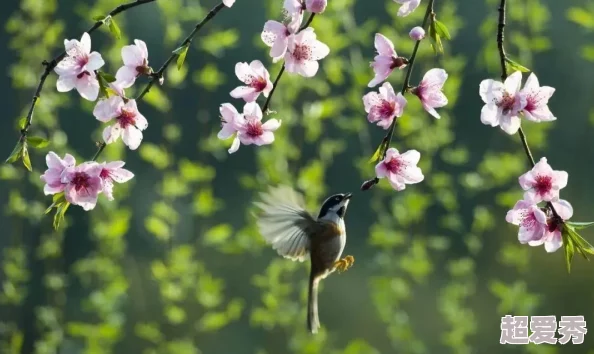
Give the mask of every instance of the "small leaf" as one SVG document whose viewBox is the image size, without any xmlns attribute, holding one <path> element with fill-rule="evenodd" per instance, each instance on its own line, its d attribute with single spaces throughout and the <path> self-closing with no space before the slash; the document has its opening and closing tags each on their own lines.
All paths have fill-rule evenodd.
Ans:
<svg viewBox="0 0 594 354">
<path fill-rule="evenodd" d="M 565 227 L 568 231 L 569 237 L 571 238 L 577 249 L 582 255 L 585 259 L 590 260 L 585 253 L 594 254 L 594 247 L 586 240 L 582 236 L 577 233 L 573 227 L 569 225 L 565 225 Z"/>
<path fill-rule="evenodd" d="M 511 71 L 530 72 L 531 70 L 520 64 L 508 58 L 506 58 L 506 63 L 508 64 L 509 68 Z"/>
<path fill-rule="evenodd" d="M 105 20 L 105 16 L 101 15 L 97 15 L 92 17 L 92 20 L 96 22 L 104 22 Z"/>
<path fill-rule="evenodd" d="M 19 119 L 18 124 L 19 129 L 24 129 L 27 124 L 27 117 L 22 117 L 24 118 Z"/>
<path fill-rule="evenodd" d="M 109 84 L 102 75 L 98 75 L 98 80 L 100 88 L 101 97 L 103 97 L 108 98 L 109 96 L 108 88 Z"/>
<path fill-rule="evenodd" d="M 54 216 L 53 226 L 55 230 L 58 230 L 60 223 L 64 220 L 65 216 L 65 214 L 70 204 L 71 203 L 65 202 L 59 205 Z"/>
<path fill-rule="evenodd" d="M 107 83 L 111 83 L 116 81 L 116 77 L 114 75 L 104 72 L 99 72 L 99 74 Z"/>
<path fill-rule="evenodd" d="M 5 163 L 13 163 L 17 161 L 22 155 L 23 144 L 22 139 L 21 141 L 20 138 L 15 147 L 8 158 L 6 159 Z"/>
<path fill-rule="evenodd" d="M 372 156 L 369 161 L 369 163 L 374 163 L 380 160 L 386 147 L 388 143 L 386 139 L 383 139 L 381 143 L 375 152 Z"/>
<path fill-rule="evenodd" d="M 438 35 L 442 37 L 448 39 L 446 40 L 451 40 L 451 37 L 449 31 L 445 25 L 445 24 L 437 20 L 434 21 L 435 25 L 435 30 Z"/>
<path fill-rule="evenodd" d="M 594 222 L 571 222 L 567 221 L 566 224 L 571 226 L 572 227 L 576 230 L 584 229 L 593 225 L 594 225 Z"/>
<path fill-rule="evenodd" d="M 28 151 L 26 144 L 23 145 L 22 154 L 22 158 L 24 166 L 31 172 L 32 172 L 32 167 Z"/>
<path fill-rule="evenodd" d="M 31 137 L 27 137 L 27 139 L 28 145 L 29 145 L 35 148 L 43 148 L 48 146 L 50 142 L 49 140 L 39 137 L 33 136 Z"/>
<path fill-rule="evenodd" d="M 183 66 L 188 50 L 188 45 L 186 45 L 175 50 L 174 53 L 178 55 L 177 62 L 177 66 L 178 70 L 181 70 L 182 65 Z M 180 50 L 181 48 L 181 52 Z"/>
<path fill-rule="evenodd" d="M 571 238 L 566 230 L 567 228 L 564 227 L 562 233 L 563 242 L 565 254 L 566 262 L 568 273 L 570 273 L 571 269 L 571 264 L 575 250 L 574 251 L 574 246 L 572 241 Z"/>
<path fill-rule="evenodd" d="M 113 18 L 111 18 L 108 25 L 109 30 L 116 39 L 121 39 L 121 31 L 119 27 Z"/>
</svg>

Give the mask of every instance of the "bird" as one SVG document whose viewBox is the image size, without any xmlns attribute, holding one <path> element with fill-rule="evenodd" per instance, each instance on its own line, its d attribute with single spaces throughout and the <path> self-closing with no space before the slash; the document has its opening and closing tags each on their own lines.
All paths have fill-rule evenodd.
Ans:
<svg viewBox="0 0 594 354">
<path fill-rule="evenodd" d="M 335 271 L 344 272 L 354 264 L 354 256 L 341 257 L 346 244 L 346 231 L 344 219 L 352 194 L 348 193 L 342 193 L 331 195 L 324 201 L 316 218 L 306 210 L 303 195 L 286 185 L 281 185 L 274 187 L 270 187 L 267 192 L 260 193 L 260 200 L 254 203 L 256 207 L 260 209 L 260 213 L 256 215 L 258 229 L 265 241 L 280 255 L 291 260 L 302 262 L 309 258 L 311 262 L 310 269 L 308 293 L 307 326 L 309 332 L 313 334 L 317 333 L 320 327 L 318 312 L 318 289 L 320 281 Z"/>
</svg>

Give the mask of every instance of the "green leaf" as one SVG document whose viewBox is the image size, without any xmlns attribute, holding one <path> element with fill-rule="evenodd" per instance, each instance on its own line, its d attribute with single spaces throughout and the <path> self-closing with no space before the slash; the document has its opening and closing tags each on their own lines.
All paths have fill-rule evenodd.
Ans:
<svg viewBox="0 0 594 354">
<path fill-rule="evenodd" d="M 64 220 L 65 216 L 65 214 L 70 204 L 69 202 L 63 202 L 58 205 L 57 208 L 56 212 L 54 216 L 53 226 L 55 230 L 58 230 L 60 223 Z"/>
<path fill-rule="evenodd" d="M 181 70 L 182 65 L 183 67 L 184 61 L 185 61 L 189 46 L 187 45 L 184 46 L 177 49 L 172 53 L 174 53 L 178 55 L 177 62 L 177 66 L 178 70 Z"/>
<path fill-rule="evenodd" d="M 594 247 L 586 240 L 582 236 L 577 233 L 573 227 L 569 225 L 565 225 L 564 228 L 566 228 L 570 237 L 575 245 L 577 249 L 580 253 L 585 259 L 590 260 L 585 253 L 594 254 Z"/>
<path fill-rule="evenodd" d="M 384 150 L 386 150 L 387 144 L 388 146 L 388 141 L 385 139 L 383 139 L 381 143 L 375 152 L 372 156 L 369 161 L 369 163 L 374 163 L 380 160 L 383 154 Z"/>
<path fill-rule="evenodd" d="M 99 72 L 99 74 L 107 83 L 111 83 L 116 81 L 116 77 L 114 75 L 104 72 Z"/>
<path fill-rule="evenodd" d="M 568 273 L 570 273 L 571 269 L 571 263 L 575 252 L 574 245 L 568 232 L 566 227 L 564 227 L 562 231 L 562 236 L 565 254 L 566 262 Z"/>
<path fill-rule="evenodd" d="M 507 63 L 510 70 L 511 71 L 530 72 L 531 70 L 524 66 L 508 58 L 506 58 L 506 63 Z"/>
<path fill-rule="evenodd" d="M 594 222 L 571 222 L 567 221 L 566 224 L 571 226 L 572 227 L 576 230 L 584 229 L 593 225 L 594 225 Z"/>
<path fill-rule="evenodd" d="M 105 16 L 101 15 L 97 15 L 92 17 L 92 20 L 96 22 L 104 22 L 105 20 Z"/>
<path fill-rule="evenodd" d="M 121 39 L 121 31 L 115 20 L 112 18 L 111 18 L 108 24 L 108 26 L 109 30 L 116 39 Z"/>
<path fill-rule="evenodd" d="M 22 156 L 23 164 L 31 173 L 32 171 L 32 167 L 28 151 L 26 144 L 24 144 L 23 147 L 22 152 Z"/>
<path fill-rule="evenodd" d="M 5 163 L 13 163 L 17 161 L 22 155 L 23 146 L 23 141 L 19 139 L 15 147 L 9 156 L 6 160 Z"/>
<path fill-rule="evenodd" d="M 109 84 L 102 75 L 98 75 L 98 80 L 100 88 L 101 97 L 109 98 L 109 94 L 108 90 Z"/>
<path fill-rule="evenodd" d="M 446 40 L 451 40 L 451 37 L 449 31 L 445 25 L 445 24 L 437 20 L 434 21 L 435 26 L 435 30 L 437 34 L 441 37 L 448 39 Z"/>
<path fill-rule="evenodd" d="M 35 148 L 43 148 L 48 146 L 50 142 L 49 140 L 39 137 L 33 136 L 31 137 L 27 137 L 27 141 L 29 146 L 31 146 Z"/>
<path fill-rule="evenodd" d="M 27 117 L 24 117 L 19 119 L 18 124 L 19 129 L 24 129 L 27 124 Z"/>
</svg>

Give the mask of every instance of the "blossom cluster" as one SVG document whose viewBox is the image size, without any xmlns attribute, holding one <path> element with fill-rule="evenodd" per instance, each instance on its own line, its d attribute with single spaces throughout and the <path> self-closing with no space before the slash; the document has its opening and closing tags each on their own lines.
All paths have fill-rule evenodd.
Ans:
<svg viewBox="0 0 594 354">
<path fill-rule="evenodd" d="M 564 171 L 555 171 L 548 163 L 547 158 L 543 157 L 532 169 L 519 177 L 519 184 L 525 192 L 522 200 L 517 201 L 513 208 L 506 214 L 506 221 L 519 226 L 518 238 L 520 243 L 535 246 L 544 245 L 546 252 L 554 252 L 563 245 L 562 232 L 563 223 L 572 217 L 573 209 L 570 203 L 559 198 L 560 190 L 567 186 L 568 180 L 568 173 Z M 548 107 L 548 101 L 556 89 L 546 86 L 540 86 L 538 79 L 535 74 L 531 72 L 522 89 L 522 75 L 520 71 L 516 71 L 502 82 L 491 79 L 482 80 L 479 87 L 479 93 L 484 103 L 481 113 L 481 121 L 485 124 L 494 127 L 498 126 L 508 134 L 514 134 L 521 128 L 521 118 L 534 122 L 546 122 L 557 120 Z"/>
<path fill-rule="evenodd" d="M 148 64 L 148 51 L 144 41 L 136 39 L 133 45 L 126 45 L 121 50 L 123 64 L 112 77 L 98 70 L 106 64 L 100 53 L 91 50 L 91 39 L 88 33 L 84 33 L 80 40 L 65 40 L 65 56 L 56 66 L 54 70 L 58 76 L 56 87 L 59 92 L 68 92 L 74 89 L 86 100 L 97 102 L 92 113 L 96 119 L 105 123 L 113 121 L 114 123 L 104 128 L 102 136 L 105 144 L 113 143 L 121 137 L 125 145 L 133 150 L 138 148 L 143 138 L 143 132 L 148 126 L 147 119 L 139 112 L 135 100 L 126 97 L 125 90 L 133 85 L 139 76 L 152 74 L 152 69 Z M 122 168 L 124 161 L 97 163 L 91 160 L 75 166 L 74 156 L 68 154 L 62 159 L 52 151 L 45 156 L 48 168 L 41 178 L 45 183 L 44 191 L 46 195 L 64 192 L 64 197 L 69 203 L 80 206 L 85 210 L 94 209 L 99 193 L 105 194 L 109 200 L 113 200 L 113 182 L 123 183 L 128 181 L 134 176 L 131 172 Z"/>
<path fill-rule="evenodd" d="M 135 100 L 126 97 L 124 89 L 131 87 L 135 82 L 136 78 L 142 75 L 150 75 L 153 71 L 148 65 L 148 52 L 145 42 L 135 39 L 135 44 L 124 46 L 121 51 L 123 66 L 118 69 L 115 76 L 115 81 L 109 82 L 109 88 L 113 96 L 100 98 L 93 111 L 94 116 L 101 122 L 116 121 L 113 125 L 106 127 L 103 132 L 103 139 L 106 144 L 114 142 L 121 136 L 125 144 L 132 150 L 137 149 L 141 142 L 143 137 L 142 131 L 146 129 L 148 125 L 146 118 L 138 111 Z M 99 71 L 105 63 L 100 53 L 91 51 L 91 40 L 88 33 L 84 33 L 80 41 L 74 39 L 65 41 L 66 56 L 57 64 L 55 71 L 59 76 L 57 83 L 57 89 L 61 92 L 67 92 L 76 89 L 82 97 L 90 101 L 95 101 L 99 96 L 100 88 Z"/>
<path fill-rule="evenodd" d="M 260 60 L 254 60 L 249 63 L 245 62 L 236 63 L 235 72 L 237 77 L 244 85 L 238 87 L 230 92 L 231 97 L 245 100 L 242 114 L 231 103 L 224 103 L 219 107 L 222 123 L 222 127 L 217 136 L 223 140 L 234 137 L 228 152 L 233 153 L 237 151 L 241 144 L 263 146 L 274 142 L 274 133 L 281 125 L 281 119 L 270 119 L 262 123 L 263 114 L 268 114 L 255 102 L 261 94 L 268 99 L 274 89 L 269 73 Z M 262 41 L 271 49 L 269 53 L 273 63 L 284 60 L 283 69 L 290 74 L 297 74 L 307 78 L 315 76 L 319 69 L 318 61 L 326 57 L 330 51 L 329 47 L 317 39 L 314 29 L 310 27 L 301 28 L 305 12 L 309 11 L 312 15 L 324 12 L 327 5 L 327 0 L 284 0 L 284 10 L 288 18 L 282 22 L 270 20 L 265 23 L 261 36 Z M 233 5 L 234 1 L 228 1 L 224 4 L 229 7 Z"/>
<path fill-rule="evenodd" d="M 421 170 L 417 165 L 420 159 L 420 153 L 416 150 L 410 150 L 401 154 L 394 148 L 388 148 L 383 159 L 375 167 L 377 178 L 387 178 L 393 188 L 398 191 L 405 189 L 405 185 L 418 183 L 424 180 L 424 176 Z M 390 82 L 384 82 L 377 92 L 369 92 L 362 97 L 368 121 L 376 124 L 385 130 L 394 129 L 395 119 L 402 116 L 407 105 L 407 101 L 402 92 L 396 93 Z M 435 109 L 447 105 L 448 101 L 442 90 L 448 75 L 444 69 L 434 68 L 427 71 L 418 85 L 408 90 L 419 99 L 423 107 L 429 114 L 439 120 L 440 116 Z M 374 42 L 377 53 L 371 65 L 376 76 L 368 83 L 369 88 L 376 86 L 387 79 L 395 69 L 404 69 L 408 64 L 408 58 L 399 57 L 391 40 L 380 33 L 376 33 Z M 400 11 L 403 15 L 410 14 L 409 10 L 414 6 L 413 11 L 418 5 L 418 1 L 398 1 L 403 4 Z M 424 38 L 424 30 L 420 27 L 415 27 L 410 32 L 410 37 L 414 40 L 420 40 Z"/>
<path fill-rule="evenodd" d="M 521 87 L 522 75 L 520 71 L 516 71 L 508 77 L 502 82 L 491 79 L 486 79 L 481 82 L 479 92 L 482 99 L 485 104 L 481 111 L 481 123 L 494 127 L 499 126 L 502 130 L 511 135 L 516 133 L 519 129 L 521 125 L 521 117 L 533 122 L 547 122 L 557 120 L 548 107 L 548 101 L 556 89 L 546 86 L 541 87 L 535 74 L 531 73 L 522 89 Z"/>
<path fill-rule="evenodd" d="M 109 200 L 113 200 L 113 190 L 114 182 L 120 183 L 124 183 L 130 180 L 134 177 L 133 173 L 121 167 L 126 164 L 122 161 L 118 161 L 98 163 L 93 161 L 85 162 L 77 165 L 74 157 L 69 154 L 65 154 L 64 159 L 60 158 L 57 154 L 52 151 L 46 155 L 46 163 L 48 168 L 40 178 L 45 183 L 44 190 L 45 195 L 52 195 L 63 192 L 66 200 L 71 204 L 80 206 L 85 210 L 91 210 L 95 208 L 99 194 L 103 193 Z"/>
</svg>

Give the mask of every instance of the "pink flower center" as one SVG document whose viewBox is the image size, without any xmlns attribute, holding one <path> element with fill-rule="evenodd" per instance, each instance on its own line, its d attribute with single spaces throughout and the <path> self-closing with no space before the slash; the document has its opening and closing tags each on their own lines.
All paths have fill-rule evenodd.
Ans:
<svg viewBox="0 0 594 354">
<path fill-rule="evenodd" d="M 262 122 L 254 119 L 248 119 L 246 123 L 246 134 L 252 138 L 256 138 L 262 135 L 264 131 L 262 127 Z"/>
<path fill-rule="evenodd" d="M 515 97 L 511 95 L 507 92 L 504 92 L 501 100 L 498 104 L 498 106 L 502 108 L 502 113 L 505 115 L 509 114 L 514 108 L 515 104 Z"/>
<path fill-rule="evenodd" d="M 535 216 L 533 211 L 531 210 L 524 210 L 520 216 L 521 220 L 520 225 L 521 226 L 525 228 L 532 229 L 536 227 L 539 223 Z"/>
<path fill-rule="evenodd" d="M 91 74 L 87 71 L 83 71 L 83 72 L 77 75 L 78 80 L 79 79 L 82 79 L 83 77 L 88 75 L 89 77 L 90 75 Z"/>
<path fill-rule="evenodd" d="M 116 118 L 123 130 L 124 129 L 130 125 L 134 126 L 135 124 L 135 113 L 124 109 L 122 109 L 120 115 Z"/>
<path fill-rule="evenodd" d="M 110 170 L 106 169 L 102 169 L 100 173 L 100 178 L 103 180 L 110 180 L 111 178 L 111 174 Z"/>
<path fill-rule="evenodd" d="M 71 182 L 74 186 L 76 191 L 78 192 L 82 189 L 86 189 L 90 186 L 89 181 L 90 177 L 87 173 L 83 172 L 75 172 Z"/>
<path fill-rule="evenodd" d="M 526 98 L 527 101 L 524 110 L 529 112 L 533 111 L 540 106 L 541 106 L 541 103 L 542 97 L 535 92 L 531 92 Z"/>
<path fill-rule="evenodd" d="M 382 99 L 379 105 L 378 106 L 378 113 L 384 118 L 389 118 L 393 116 L 395 111 L 396 103 L 385 100 Z"/>
<path fill-rule="evenodd" d="M 261 92 L 262 91 L 266 88 L 267 84 L 266 80 L 262 77 L 257 77 L 250 75 L 249 75 L 246 80 L 246 84 L 247 84 L 252 88 L 254 88 L 257 92 Z"/>
<path fill-rule="evenodd" d="M 395 158 L 394 158 L 389 161 L 384 162 L 384 164 L 388 171 L 393 172 L 391 173 L 396 173 L 401 169 L 402 165 L 402 164 L 399 159 Z"/>
<path fill-rule="evenodd" d="M 534 187 L 534 188 L 539 195 L 543 195 L 549 192 L 552 188 L 552 177 L 550 176 L 545 176 L 539 175 L 535 177 L 536 184 L 535 182 Z"/>
<path fill-rule="evenodd" d="M 293 53 L 292 53 L 295 60 L 300 61 L 305 61 L 310 59 L 311 57 L 311 50 L 309 46 L 307 45 L 301 45 L 297 44 L 294 49 Z"/>
</svg>

